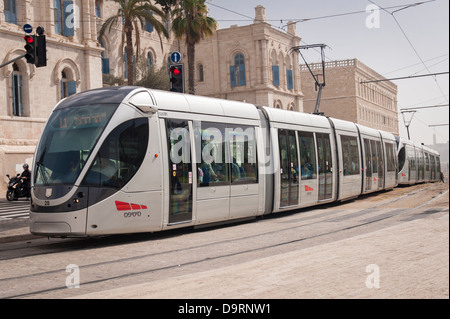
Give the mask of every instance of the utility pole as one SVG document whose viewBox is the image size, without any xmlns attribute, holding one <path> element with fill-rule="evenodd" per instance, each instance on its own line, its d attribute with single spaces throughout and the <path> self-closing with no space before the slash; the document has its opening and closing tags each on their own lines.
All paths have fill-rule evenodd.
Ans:
<svg viewBox="0 0 450 319">
<path fill-rule="evenodd" d="M 320 104 L 322 92 L 323 88 L 326 86 L 325 69 L 325 55 L 324 50 L 327 46 L 324 44 L 315 44 L 311 45 L 296 46 L 290 49 L 298 52 L 302 58 L 311 74 L 315 82 L 315 87 L 318 92 L 315 109 L 313 114 L 320 115 L 324 115 L 324 113 L 320 111 Z M 301 52 L 302 49 L 307 49 L 316 48 L 320 47 L 321 51 L 322 69 L 322 73 L 314 74 L 310 66 L 304 57 Z M 322 77 L 322 80 L 320 81 L 319 77 Z"/>
</svg>

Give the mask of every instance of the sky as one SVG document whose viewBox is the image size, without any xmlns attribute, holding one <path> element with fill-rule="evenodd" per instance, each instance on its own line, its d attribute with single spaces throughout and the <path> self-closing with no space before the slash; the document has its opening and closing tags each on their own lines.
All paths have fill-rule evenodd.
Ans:
<svg viewBox="0 0 450 319">
<path fill-rule="evenodd" d="M 351 59 L 356 58 L 386 78 L 393 78 L 445 72 L 449 72 L 449 0 L 443 0 L 277 0 L 207 0 L 209 15 L 218 21 L 220 28 L 226 28 L 232 25 L 247 25 L 253 23 L 255 12 L 254 8 L 258 5 L 263 5 L 266 9 L 266 18 L 273 27 L 285 30 L 287 21 L 297 21 L 297 31 L 302 40 L 301 45 L 310 44 L 324 44 L 328 46 L 325 52 L 327 61 Z M 433 135 L 438 143 L 445 143 L 449 141 L 449 74 L 392 81 L 398 86 L 398 106 L 400 110 L 416 107 L 434 107 L 416 110 L 416 113 L 405 113 L 407 123 L 413 117 L 409 125 L 411 140 L 428 145 L 433 144 Z M 306 50 L 304 54 L 308 62 L 320 62 L 320 54 L 312 50 Z M 403 116 L 399 112 L 399 124 L 400 136 L 407 138 L 407 132 Z M 380 11 L 367 11 L 369 4 Z M 434 106 L 448 104 L 442 108 Z"/>
</svg>

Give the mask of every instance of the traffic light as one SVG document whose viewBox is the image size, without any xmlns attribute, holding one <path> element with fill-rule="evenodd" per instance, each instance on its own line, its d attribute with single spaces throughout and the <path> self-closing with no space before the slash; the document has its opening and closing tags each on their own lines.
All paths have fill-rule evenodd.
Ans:
<svg viewBox="0 0 450 319">
<path fill-rule="evenodd" d="M 38 35 L 35 39 L 36 39 L 36 53 L 37 57 L 35 63 L 36 67 L 42 67 L 47 65 L 47 61 L 46 52 L 47 54 L 46 45 L 46 37 L 44 34 L 44 28 L 39 26 L 36 31 Z"/>
<path fill-rule="evenodd" d="M 36 39 L 35 35 L 26 35 L 24 38 L 26 43 L 24 47 L 26 51 L 26 53 L 25 57 L 28 63 L 34 64 L 36 60 Z"/>
<path fill-rule="evenodd" d="M 175 65 L 171 65 L 169 70 L 170 76 L 170 88 L 172 92 L 184 93 L 184 65 L 182 64 L 177 64 Z"/>
</svg>

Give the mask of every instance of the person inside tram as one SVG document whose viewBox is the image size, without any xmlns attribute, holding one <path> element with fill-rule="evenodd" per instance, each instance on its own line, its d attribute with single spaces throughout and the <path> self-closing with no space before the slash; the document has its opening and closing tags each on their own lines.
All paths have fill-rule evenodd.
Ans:
<svg viewBox="0 0 450 319">
<path fill-rule="evenodd" d="M 312 179 L 313 177 L 313 169 L 311 164 L 310 163 L 306 163 L 301 165 L 302 179 Z"/>
<path fill-rule="evenodd" d="M 112 178 L 115 174 L 117 170 L 116 169 L 114 162 L 108 158 L 102 157 L 98 157 L 95 167 L 95 170 L 108 177 L 108 178 Z"/>
</svg>

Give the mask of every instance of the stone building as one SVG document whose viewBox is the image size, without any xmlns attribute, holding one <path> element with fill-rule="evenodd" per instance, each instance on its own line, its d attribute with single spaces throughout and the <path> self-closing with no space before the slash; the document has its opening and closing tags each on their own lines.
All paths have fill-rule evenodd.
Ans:
<svg viewBox="0 0 450 319">
<path fill-rule="evenodd" d="M 398 135 L 399 133 L 398 118 L 397 95 L 398 90 L 396 85 L 390 81 L 375 82 L 369 83 L 360 83 L 365 81 L 382 80 L 385 78 L 355 58 L 349 60 L 326 62 L 325 67 L 326 86 L 324 87 L 320 104 L 320 112 L 324 112 L 326 116 L 333 117 L 358 123 L 370 127 L 386 131 Z M 304 112 L 309 113 L 314 112 L 317 97 L 317 93 L 315 89 L 315 83 L 309 70 L 305 65 L 301 65 L 301 76 L 302 90 L 304 94 Z M 322 63 L 309 64 L 314 74 L 322 74 Z"/>
<path fill-rule="evenodd" d="M 102 86 L 101 61 L 101 48 L 96 41 L 97 28 L 95 14 L 96 0 L 83 1 L 79 0 L 69 1 L 53 0 L 29 1 L 3 0 L 0 4 L 0 37 L 2 42 L 0 50 L 0 65 L 24 54 L 25 34 L 23 27 L 27 23 L 33 26 L 33 35 L 38 26 L 44 27 L 47 41 L 47 66 L 38 68 L 32 64 L 28 64 L 24 58 L 18 60 L 0 69 L 0 136 L 0 175 L 6 180 L 5 173 L 13 174 L 21 172 L 23 162 L 31 163 L 36 144 L 51 110 L 61 98 L 82 91 Z M 4 195 L 5 183 L 1 183 L 0 190 Z"/>
<path fill-rule="evenodd" d="M 289 49 L 300 44 L 300 38 L 297 34 L 295 23 L 289 23 L 288 31 L 284 32 L 274 28 L 267 23 L 264 6 L 256 6 L 255 11 L 255 18 L 253 24 L 245 26 L 232 26 L 228 28 L 217 30 L 214 36 L 203 40 L 196 48 L 196 94 L 226 99 L 244 101 L 258 105 L 270 106 L 295 111 L 303 111 L 299 58 L 298 53 Z"/>
</svg>

